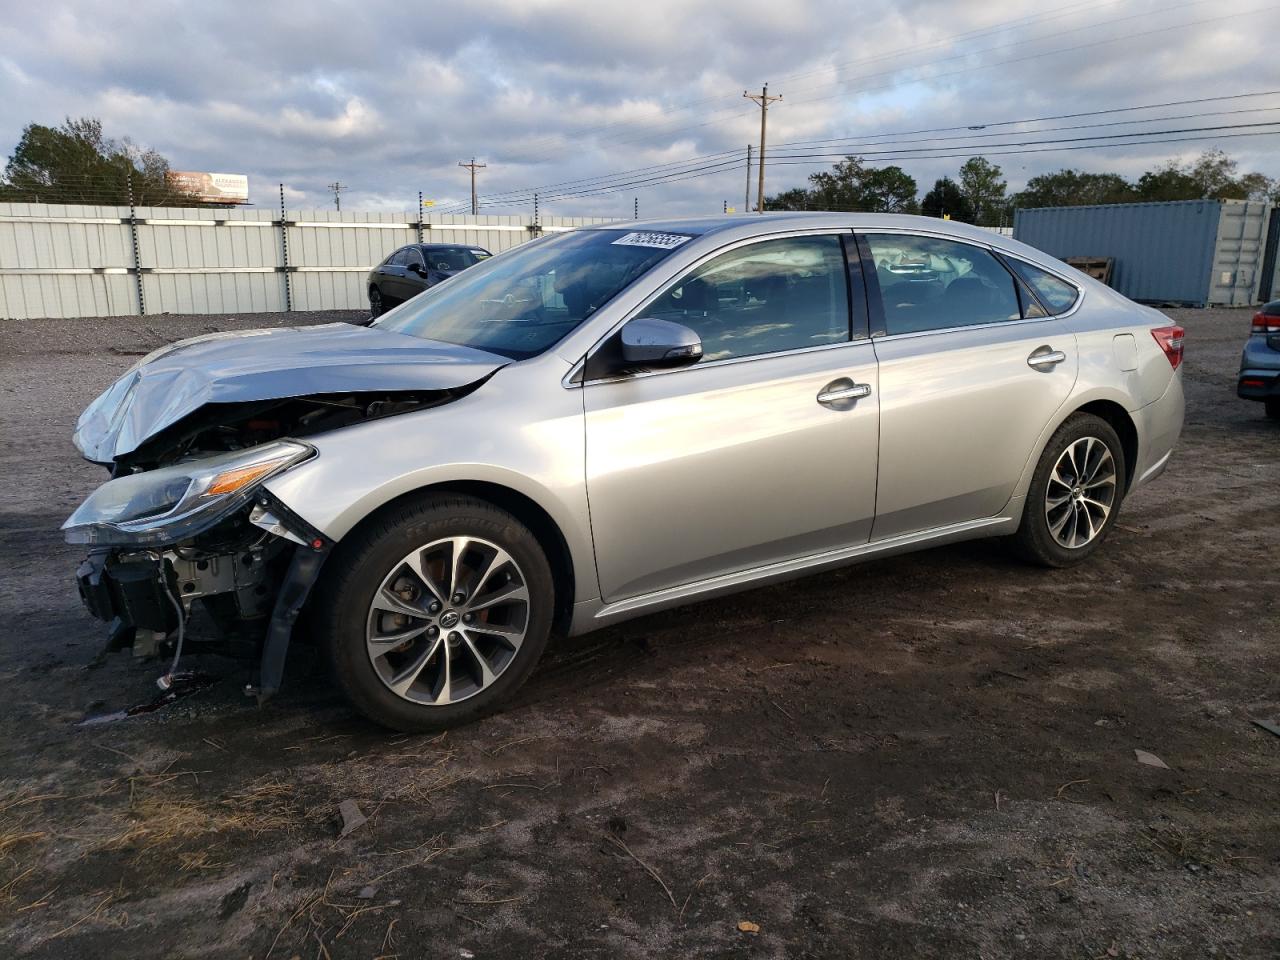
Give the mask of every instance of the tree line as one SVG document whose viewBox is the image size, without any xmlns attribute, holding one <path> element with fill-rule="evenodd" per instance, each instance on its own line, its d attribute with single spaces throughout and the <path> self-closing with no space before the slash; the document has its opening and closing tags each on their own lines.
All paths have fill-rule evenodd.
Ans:
<svg viewBox="0 0 1280 960">
<path fill-rule="evenodd" d="M 859 157 L 849 156 L 829 170 L 809 175 L 810 186 L 794 188 L 765 199 L 765 210 L 830 210 L 921 214 L 989 226 L 1011 225 L 1015 208 L 1205 199 L 1240 199 L 1280 201 L 1280 181 L 1255 172 L 1240 174 L 1238 161 L 1215 148 L 1187 163 L 1172 160 L 1131 180 L 1117 173 L 1095 173 L 1066 168 L 1032 177 L 1022 191 L 1009 195 L 1001 167 L 981 156 L 971 157 L 960 166 L 956 177 L 940 177 L 929 191 L 919 198 L 917 181 L 898 166 L 870 167 Z"/>
<path fill-rule="evenodd" d="M 127 137 L 117 140 L 106 137 L 100 120 L 89 118 L 68 119 L 58 127 L 28 124 L 8 161 L 0 182 L 0 202 L 33 202 L 71 204 L 127 205 L 131 202 L 141 206 L 199 206 L 200 200 L 174 186 L 168 181 L 169 162 L 155 150 L 140 148 Z"/>
</svg>

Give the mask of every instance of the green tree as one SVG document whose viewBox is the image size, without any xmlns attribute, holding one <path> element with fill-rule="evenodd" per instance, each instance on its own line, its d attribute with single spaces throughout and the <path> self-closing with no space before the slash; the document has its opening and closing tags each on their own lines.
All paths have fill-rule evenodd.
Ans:
<svg viewBox="0 0 1280 960">
<path fill-rule="evenodd" d="M 973 211 L 973 222 L 987 226 L 994 226 L 1007 216 L 1007 183 L 1002 177 L 1002 169 L 982 156 L 967 159 L 959 171 L 959 187 Z"/>
<path fill-rule="evenodd" d="M 1166 201 L 1199 199 L 1203 196 L 1200 185 L 1175 162 L 1171 161 L 1158 169 L 1144 173 L 1138 180 L 1135 186 L 1137 198 L 1146 201 Z"/>
<path fill-rule="evenodd" d="M 139 148 L 127 138 L 117 141 L 105 137 L 100 120 L 92 118 L 68 119 L 60 127 L 29 124 L 8 160 L 0 187 L 0 200 L 30 202 L 124 205 L 128 203 L 131 180 L 134 202 L 141 206 L 192 205 L 195 201 L 189 195 L 175 189 L 167 183 L 168 161 L 154 150 Z"/>
<path fill-rule="evenodd" d="M 792 211 L 799 211 L 813 209 L 810 205 L 811 199 L 810 193 L 806 188 L 798 187 L 770 197 L 766 197 L 765 204 L 765 210 Z"/>
<path fill-rule="evenodd" d="M 1246 174 L 1240 177 L 1238 183 L 1243 192 L 1246 199 L 1280 203 L 1280 180 L 1276 180 L 1255 172 Z"/>
<path fill-rule="evenodd" d="M 1135 188 L 1122 176 L 1112 173 L 1099 174 L 1082 172 L 1071 169 L 1065 169 L 1032 177 L 1024 190 L 1014 196 L 1014 203 L 1018 208 L 1123 203 L 1137 199 Z"/>
<path fill-rule="evenodd" d="M 1221 151 L 1214 149 L 1205 151 L 1199 158 L 1185 165 L 1173 159 L 1160 167 L 1141 176 L 1136 185 L 1137 194 L 1142 200 L 1164 201 L 1202 199 L 1237 199 L 1268 200 L 1277 196 L 1277 183 L 1259 172 L 1237 175 L 1238 162 Z"/>
<path fill-rule="evenodd" d="M 916 181 L 898 166 L 867 167 L 860 158 L 849 156 L 830 170 L 809 175 L 810 189 L 795 188 L 765 199 L 765 210 L 838 210 L 899 213 L 913 213 L 917 211 L 916 196 L 917 188 Z"/>
<path fill-rule="evenodd" d="M 921 211 L 924 215 L 940 218 L 947 214 L 953 220 L 969 223 L 973 223 L 975 219 L 973 207 L 959 185 L 949 177 L 944 177 L 937 180 L 932 188 L 921 200 Z"/>
</svg>

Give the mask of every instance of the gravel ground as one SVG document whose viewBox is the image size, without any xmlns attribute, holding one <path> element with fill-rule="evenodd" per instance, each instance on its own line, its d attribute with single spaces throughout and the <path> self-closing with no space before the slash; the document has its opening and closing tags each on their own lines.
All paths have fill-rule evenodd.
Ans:
<svg viewBox="0 0 1280 960">
<path fill-rule="evenodd" d="M 135 357 L 166 341 L 216 330 L 349 318 L 353 316 L 154 317 L 0 323 L 0 679 L 0 955 L 44 957 L 819 957 L 1274 957 L 1280 954 L 1280 740 L 1249 721 L 1280 718 L 1276 543 L 1280 535 L 1280 427 L 1233 393 L 1248 311 L 1168 311 L 1187 326 L 1187 431 L 1167 475 L 1129 500 L 1108 544 L 1088 565 L 1062 573 L 1022 567 L 989 542 L 942 548 L 669 612 L 556 645 L 508 713 L 436 738 L 390 736 L 353 716 L 298 646 L 281 697 L 258 709 L 239 695 L 252 665 L 208 657 L 198 665 L 220 678 L 200 693 L 152 714 L 87 728 L 79 720 L 151 699 L 160 665 L 100 653 L 102 629 L 81 610 L 70 578 L 80 555 L 62 544 L 56 528 L 103 475 L 77 459 L 68 437 L 79 410 Z M 354 799 L 369 821 L 341 839 L 339 803 Z M 1137 764 L 1134 749 L 1156 753 L 1170 769 Z"/>
</svg>

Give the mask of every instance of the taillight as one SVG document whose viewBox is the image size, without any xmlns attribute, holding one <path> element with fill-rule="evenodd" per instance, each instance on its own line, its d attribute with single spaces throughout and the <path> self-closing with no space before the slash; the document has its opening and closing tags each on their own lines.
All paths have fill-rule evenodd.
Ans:
<svg viewBox="0 0 1280 960">
<path fill-rule="evenodd" d="M 1262 311 L 1258 311 L 1254 316 L 1252 320 L 1251 332 L 1256 333 L 1275 333 L 1280 332 L 1280 314 L 1267 314 Z"/>
<path fill-rule="evenodd" d="M 1183 358 L 1183 349 L 1184 327 L 1173 325 L 1151 329 L 1151 334 L 1163 351 L 1174 369 L 1179 366 Z"/>
</svg>

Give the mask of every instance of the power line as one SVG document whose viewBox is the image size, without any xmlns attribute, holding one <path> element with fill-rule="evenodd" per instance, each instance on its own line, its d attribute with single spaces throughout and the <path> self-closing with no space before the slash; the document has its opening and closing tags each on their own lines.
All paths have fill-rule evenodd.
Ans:
<svg viewBox="0 0 1280 960">
<path fill-rule="evenodd" d="M 780 143 L 775 149 L 790 146 L 807 151 L 818 149 L 808 144 L 841 144 L 840 149 L 847 154 L 858 154 L 860 147 L 875 147 L 910 141 L 885 139 L 916 133 L 945 132 L 976 127 L 986 129 L 994 127 L 1020 125 L 1060 118 L 1064 119 L 1091 116 L 1104 116 L 1173 106 L 1230 101 L 1280 94 L 1279 90 L 1230 95 L 1109 108 L 1093 111 L 1082 111 L 1069 114 L 915 130 L 898 133 L 869 134 L 865 140 L 853 143 L 851 138 L 823 141 L 796 141 Z M 572 187 L 589 185 L 602 186 L 604 182 L 650 173 L 654 175 L 647 183 L 653 185 L 662 182 L 660 174 L 678 174 L 698 169 L 697 164 L 716 160 L 739 152 L 726 151 L 692 158 L 586 178 L 574 179 L 486 196 L 487 203 L 503 202 L 516 203 L 518 199 L 534 191 L 542 193 L 558 189 L 562 192 L 573 192 Z M 1139 118 L 1125 123 L 1149 123 L 1169 119 L 1188 119 L 1199 114 L 1187 114 L 1155 118 Z M 1237 111 L 1212 111 L 1203 115 L 1230 115 Z M 991 145 L 973 142 L 974 151 L 979 152 Z M 970 141 L 994 135 L 988 134 L 974 134 Z M 1107 124 L 1079 125 L 1080 129 Z M 1051 128 L 1027 133 L 1053 132 Z M 1269 111 L 1277 108 L 1255 108 Z"/>
<path fill-rule="evenodd" d="M 1071 46 L 1041 51 L 1023 56 L 985 62 L 929 76 L 928 80 L 933 81 L 1003 66 L 1045 58 L 1119 42 L 1143 38 L 1185 28 L 1245 17 L 1275 9 L 1279 5 L 1274 4 L 1241 12 L 1184 22 L 1154 29 L 1105 38 Z M 714 124 L 738 112 L 726 110 L 702 122 L 681 127 L 656 129 L 631 138 L 613 139 L 617 143 L 634 143 Z M 836 82 L 835 86 L 846 87 L 864 80 L 932 66 L 956 56 L 925 64 L 875 73 Z M 1149 19 L 1149 13 L 1093 23 L 1077 30 L 1062 31 L 1057 37 L 1085 29 L 1095 31 L 1100 27 L 1140 17 Z M 896 80 L 871 86 L 860 86 L 855 93 L 861 94 L 898 87 L 902 81 Z M 813 103 L 845 96 L 846 92 L 842 90 L 825 96 L 791 99 L 796 104 Z M 1026 47 L 1026 41 L 1000 45 L 962 55 L 972 56 L 1009 46 Z M 1161 12 L 1197 4 L 1181 4 Z"/>
<path fill-rule="evenodd" d="M 1101 116 L 1178 106 L 1190 106 L 1204 103 L 1232 101 L 1276 95 L 1280 95 L 1280 89 L 1213 97 L 1198 98 L 1122 107 L 1020 119 L 988 122 L 864 135 L 868 137 L 891 137 L 915 135 L 924 133 L 949 132 L 960 130 L 972 130 L 1079 118 L 1091 116 Z M 788 141 L 778 146 L 798 146 L 806 144 L 836 143 L 859 138 L 832 138 L 828 139 Z M 1214 115 L 1228 111 L 1214 111 L 1205 115 Z"/>
</svg>

